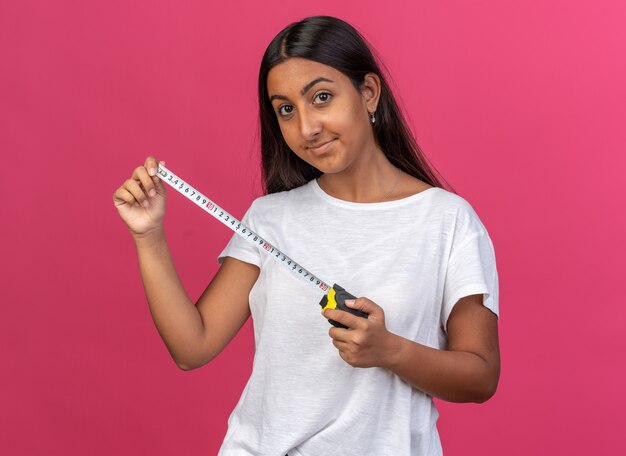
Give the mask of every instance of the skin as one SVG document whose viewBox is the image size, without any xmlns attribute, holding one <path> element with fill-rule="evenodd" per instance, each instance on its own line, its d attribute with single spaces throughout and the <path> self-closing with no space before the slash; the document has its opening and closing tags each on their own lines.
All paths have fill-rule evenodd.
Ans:
<svg viewBox="0 0 626 456">
<path fill-rule="evenodd" d="M 113 200 L 121 218 L 126 222 L 137 249 L 140 271 L 150 311 L 156 327 L 177 366 L 183 370 L 190 370 L 208 363 L 228 344 L 250 316 L 248 295 L 259 274 L 259 267 L 231 258 L 226 258 L 218 271 L 197 302 L 193 303 L 187 294 L 176 271 L 163 229 L 163 218 L 165 213 L 166 191 L 164 184 L 156 175 L 157 159 L 151 156 L 146 159 L 144 165 L 137 167 L 129 178 L 114 192 Z"/>
<path fill-rule="evenodd" d="M 331 67 L 307 60 L 292 57 L 269 71 L 267 87 L 284 139 L 295 154 L 323 172 L 318 182 L 324 191 L 337 198 L 355 202 L 376 202 L 399 199 L 427 189 L 429 185 L 395 168 L 388 160 L 375 140 L 369 114 L 375 112 L 380 95 L 380 80 L 376 74 L 367 74 L 358 90 L 345 75 Z M 195 305 L 189 299 L 177 275 L 165 238 L 162 221 L 165 211 L 165 187 L 156 174 L 157 159 L 150 157 L 114 193 L 114 203 L 129 228 L 137 247 L 140 268 L 150 310 L 158 330 L 178 366 L 186 371 L 209 363 L 228 343 L 250 316 L 248 295 L 259 274 L 258 267 L 228 257 Z M 384 309 L 364 296 L 347 304 L 370 314 L 366 319 L 328 308 L 323 316 L 343 323 L 348 329 L 330 327 L 329 336 L 340 357 L 354 367 L 381 367 L 391 371 L 413 386 L 435 397 L 454 402 L 484 402 L 496 392 L 500 370 L 497 317 L 482 304 L 482 294 L 462 298 L 453 308 L 447 324 L 448 349 L 438 350 L 422 345 L 392 333 L 386 329 Z"/>
<path fill-rule="evenodd" d="M 369 114 L 375 112 L 380 95 L 380 80 L 376 74 L 367 74 L 358 91 L 347 77 L 334 68 L 304 59 L 292 58 L 275 67 L 269 72 L 267 86 L 285 140 L 294 153 L 324 173 L 319 179 L 320 186 L 333 197 L 356 202 L 376 202 L 399 199 L 429 188 L 428 184 L 401 172 L 390 163 L 375 140 Z M 500 372 L 500 365 L 496 315 L 482 305 L 482 295 L 464 297 L 455 306 L 448 320 L 448 350 L 436 350 L 406 339 L 390 332 L 385 328 L 384 309 L 365 297 L 358 298 L 352 305 L 370 314 L 368 320 L 327 308 L 324 317 L 344 323 L 349 329 L 331 328 L 328 333 L 341 358 L 354 367 L 382 367 L 390 370 L 415 387 L 433 396 L 456 402 L 483 402 L 495 394 Z"/>
<path fill-rule="evenodd" d="M 268 92 L 279 121 L 279 125 L 285 141 L 295 154 L 324 173 L 319 179 L 319 185 L 332 196 L 349 201 L 362 202 L 376 202 L 401 198 L 426 189 L 429 185 L 402 172 L 391 164 L 376 142 L 370 122 L 370 113 L 375 112 L 380 96 L 380 80 L 377 75 L 371 73 L 365 76 L 362 86 L 357 90 L 349 79 L 335 68 L 300 58 L 292 58 L 274 67 L 268 74 Z M 314 148 L 330 141 L 328 145 L 319 149 Z M 316 80 L 320 80 L 314 86 L 309 85 Z M 307 93 L 302 93 L 303 88 L 308 88 Z M 393 186 L 393 194 L 387 194 Z"/>
</svg>

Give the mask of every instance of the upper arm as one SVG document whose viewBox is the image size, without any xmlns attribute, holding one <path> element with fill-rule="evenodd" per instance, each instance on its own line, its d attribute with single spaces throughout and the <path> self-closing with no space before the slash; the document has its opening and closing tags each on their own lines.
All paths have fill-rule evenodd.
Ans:
<svg viewBox="0 0 626 456">
<path fill-rule="evenodd" d="M 202 358 L 199 363 L 198 367 L 207 363 L 220 353 L 225 346 L 229 343 L 250 316 L 249 301 L 249 294 L 259 275 L 260 270 L 257 266 L 226 256 L 215 276 L 201 296 L 196 305 L 202 319 L 204 328 L 202 342 L 203 346 L 201 350 Z"/>
<path fill-rule="evenodd" d="M 482 358 L 487 363 L 489 374 L 489 379 L 493 386 L 494 392 L 498 382 L 500 371 L 500 359 L 498 335 L 498 320 L 497 315 L 483 305 L 483 294 L 477 294 L 461 298 L 452 309 L 447 325 L 448 335 L 448 349 L 472 353 Z"/>
</svg>

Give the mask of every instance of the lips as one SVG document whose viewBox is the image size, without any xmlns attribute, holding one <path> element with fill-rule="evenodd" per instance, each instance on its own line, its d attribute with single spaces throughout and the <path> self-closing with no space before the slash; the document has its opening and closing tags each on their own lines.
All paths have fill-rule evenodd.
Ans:
<svg viewBox="0 0 626 456">
<path fill-rule="evenodd" d="M 307 150 L 315 154 L 320 154 L 325 152 L 335 140 L 336 139 L 333 139 L 328 141 L 320 143 L 314 146 L 309 146 L 308 145 Z"/>
</svg>

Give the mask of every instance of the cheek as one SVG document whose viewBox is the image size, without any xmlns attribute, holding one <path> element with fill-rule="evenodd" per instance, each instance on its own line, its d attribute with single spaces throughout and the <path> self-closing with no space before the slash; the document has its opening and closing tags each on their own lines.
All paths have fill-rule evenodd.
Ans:
<svg viewBox="0 0 626 456">
<path fill-rule="evenodd" d="M 360 98 L 355 96 L 349 100 L 346 100 L 342 107 L 338 110 L 333 123 L 337 130 L 343 132 L 351 142 L 359 142 L 362 138 L 363 133 L 366 131 L 365 128 L 369 127 L 369 118 Z"/>
<path fill-rule="evenodd" d="M 292 151 L 297 149 L 297 140 L 296 133 L 292 127 L 288 124 L 279 123 L 281 134 L 284 140 Z"/>
<path fill-rule="evenodd" d="M 343 142 L 347 145 L 355 145 L 360 147 L 365 138 L 369 124 L 364 121 L 361 111 L 353 108 L 348 114 L 337 119 L 335 123 L 336 131 L 342 132 Z"/>
<path fill-rule="evenodd" d="M 302 152 L 299 148 L 300 144 L 299 140 L 298 131 L 291 126 L 291 124 L 285 124 L 279 123 L 280 130 L 282 135 L 283 139 L 291 151 L 293 153 L 300 158 L 310 164 L 313 164 L 305 158 L 307 158 Z"/>
</svg>

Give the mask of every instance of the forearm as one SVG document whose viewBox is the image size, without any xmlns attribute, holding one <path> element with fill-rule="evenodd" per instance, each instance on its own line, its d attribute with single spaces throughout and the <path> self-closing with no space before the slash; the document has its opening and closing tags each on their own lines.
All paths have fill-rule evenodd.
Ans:
<svg viewBox="0 0 626 456">
<path fill-rule="evenodd" d="M 499 372 L 484 359 L 473 353 L 458 351 L 440 350 L 425 346 L 391 333 L 391 346 L 393 355 L 388 358 L 388 365 L 384 366 L 414 387 L 432 396 L 451 402 L 484 402 L 494 394 L 497 385 Z"/>
<path fill-rule="evenodd" d="M 184 369 L 188 366 L 194 365 L 195 359 L 199 356 L 196 352 L 201 340 L 203 332 L 203 323 L 199 312 L 187 294 L 176 271 L 163 231 L 159 231 L 149 236 L 135 238 L 141 275 L 150 311 L 154 322 L 161 337 L 177 365 Z"/>
</svg>

